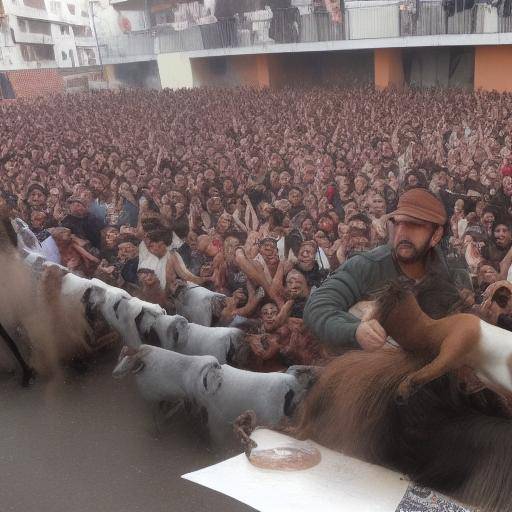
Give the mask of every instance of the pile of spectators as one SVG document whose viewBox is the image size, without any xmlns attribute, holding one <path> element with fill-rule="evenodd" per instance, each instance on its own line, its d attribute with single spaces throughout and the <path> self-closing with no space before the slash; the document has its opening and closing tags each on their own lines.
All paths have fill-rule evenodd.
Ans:
<svg viewBox="0 0 512 512">
<path fill-rule="evenodd" d="M 363 87 L 351 88 L 194 90 L 102 92 L 0 104 L 0 176 L 1 202 L 28 222 L 49 258 L 86 277 L 97 277 L 136 296 L 162 305 L 172 315 L 175 297 L 186 280 L 227 295 L 222 310 L 218 312 L 217 325 L 239 325 L 249 331 L 255 366 L 262 370 L 318 360 L 323 350 L 303 324 L 302 313 L 309 294 L 335 269 L 353 255 L 387 242 L 385 215 L 395 209 L 400 192 L 424 186 L 442 200 L 449 214 L 442 246 L 448 264 L 469 273 L 472 282 L 459 285 L 468 304 L 484 304 L 481 313 L 490 321 L 511 312 L 512 248 L 512 95 L 448 90 L 377 91 Z M 499 304 L 487 301 L 489 286 L 503 282 L 509 293 Z"/>
</svg>

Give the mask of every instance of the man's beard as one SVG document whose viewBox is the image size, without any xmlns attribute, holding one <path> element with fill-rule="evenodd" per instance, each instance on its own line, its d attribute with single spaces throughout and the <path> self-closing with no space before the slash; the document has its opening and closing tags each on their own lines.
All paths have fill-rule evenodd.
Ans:
<svg viewBox="0 0 512 512">
<path fill-rule="evenodd" d="M 393 250 L 394 256 L 400 263 L 409 264 L 415 263 L 419 261 L 427 254 L 430 249 L 430 245 L 427 241 L 419 250 L 411 243 L 405 240 L 401 240 Z M 400 245 L 405 245 L 412 249 L 412 253 L 408 256 L 400 256 L 399 251 Z"/>
</svg>

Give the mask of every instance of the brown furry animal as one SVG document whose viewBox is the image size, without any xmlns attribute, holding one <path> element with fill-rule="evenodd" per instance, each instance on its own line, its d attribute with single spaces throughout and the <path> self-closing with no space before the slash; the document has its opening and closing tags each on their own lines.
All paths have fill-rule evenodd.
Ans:
<svg viewBox="0 0 512 512">
<path fill-rule="evenodd" d="M 414 294 L 397 283 L 391 283 L 378 293 L 373 317 L 379 321 L 387 333 L 406 351 L 418 354 L 426 361 L 425 365 L 408 375 L 398 387 L 398 396 L 404 401 L 420 387 L 453 370 L 468 366 L 477 371 L 481 377 L 512 392 L 512 382 L 507 362 L 510 350 L 506 350 L 507 342 L 502 331 L 483 322 L 475 315 L 460 313 L 435 320 L 422 311 Z M 512 350 L 510 339 L 508 344 Z M 500 359 L 502 364 L 497 364 Z"/>
<path fill-rule="evenodd" d="M 420 485 L 434 489 L 486 512 L 500 512 L 512 510 L 512 474 L 509 466 L 512 459 L 512 420 L 506 417 L 499 396 L 487 389 L 469 396 L 460 392 L 457 380 L 450 374 L 424 386 L 403 405 L 395 400 L 398 387 L 405 377 L 424 366 L 425 360 L 421 357 L 392 348 L 373 353 L 355 351 L 338 358 L 327 366 L 299 409 L 295 427 L 287 432 L 301 439 L 311 439 L 325 446 L 364 460 L 402 472 Z"/>
</svg>

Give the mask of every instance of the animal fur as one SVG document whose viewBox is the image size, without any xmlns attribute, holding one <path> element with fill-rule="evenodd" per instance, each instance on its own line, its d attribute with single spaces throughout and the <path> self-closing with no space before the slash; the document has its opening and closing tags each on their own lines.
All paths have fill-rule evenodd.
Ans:
<svg viewBox="0 0 512 512">
<path fill-rule="evenodd" d="M 512 393 L 512 379 L 510 363 L 512 356 L 512 344 L 509 332 L 482 321 L 475 315 L 460 313 L 436 320 L 424 313 L 420 307 L 416 298 L 412 292 L 397 283 L 391 283 L 377 295 L 374 317 L 381 323 L 387 333 L 406 351 L 420 354 L 425 359 L 426 364 L 406 377 L 398 389 L 398 394 L 404 401 L 420 387 L 453 370 L 466 366 L 473 368 L 481 378 Z"/>
<path fill-rule="evenodd" d="M 405 377 L 425 365 L 424 358 L 389 347 L 375 353 L 355 351 L 336 359 L 326 367 L 299 409 L 295 425 L 289 432 L 301 439 L 311 439 L 325 446 L 364 460 L 390 468 L 405 474 L 419 485 L 434 489 L 486 512 L 500 512 L 512 510 L 512 474 L 509 467 L 512 459 L 512 420 L 505 416 L 503 407 L 497 395 L 487 389 L 471 396 L 461 393 L 456 379 L 450 374 L 426 385 L 410 398 L 406 404 L 400 404 L 395 400 L 398 387 Z"/>
</svg>

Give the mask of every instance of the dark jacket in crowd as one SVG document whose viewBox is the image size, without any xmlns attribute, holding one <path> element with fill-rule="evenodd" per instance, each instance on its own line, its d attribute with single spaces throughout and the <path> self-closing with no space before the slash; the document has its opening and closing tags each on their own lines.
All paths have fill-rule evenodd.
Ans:
<svg viewBox="0 0 512 512">
<path fill-rule="evenodd" d="M 71 215 L 66 216 L 61 223 L 61 226 L 70 229 L 73 234 L 78 237 L 87 240 L 96 248 L 100 249 L 101 239 L 101 230 L 106 226 L 99 219 L 89 214 L 84 217 L 78 217 Z"/>
<path fill-rule="evenodd" d="M 347 261 L 316 290 L 311 293 L 304 312 L 304 319 L 306 324 L 318 338 L 319 340 L 336 348 L 360 348 L 354 335 L 361 321 L 347 311 L 353 306 L 364 299 L 390 281 L 397 280 L 408 282 L 409 280 L 401 271 L 392 254 L 391 247 L 384 245 L 373 250 L 356 255 Z M 428 273 L 438 275 L 443 279 L 457 285 L 456 276 L 452 275 L 440 250 L 436 248 L 431 251 L 427 265 Z"/>
</svg>

